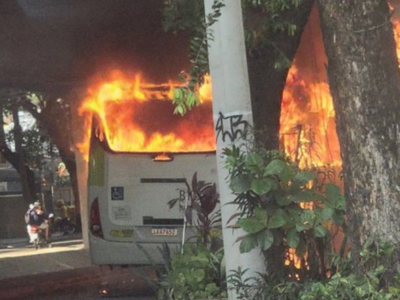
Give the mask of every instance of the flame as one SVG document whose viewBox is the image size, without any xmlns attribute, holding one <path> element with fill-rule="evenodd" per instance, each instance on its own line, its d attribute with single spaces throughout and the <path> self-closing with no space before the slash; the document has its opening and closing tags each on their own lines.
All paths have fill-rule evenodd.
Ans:
<svg viewBox="0 0 400 300">
<path fill-rule="evenodd" d="M 326 59 L 322 45 L 322 38 L 318 29 L 318 18 L 315 18 L 313 23 L 306 29 L 306 34 L 310 34 L 308 43 L 302 43 L 303 50 L 298 51 L 293 64 L 288 74 L 282 100 L 280 123 L 281 147 L 301 169 L 328 165 L 337 168 L 341 168 L 340 146 L 336 132 L 335 113 L 325 72 Z M 399 9 L 391 5 L 393 26 L 398 60 L 400 65 L 400 18 Z M 309 60 L 305 63 L 300 63 L 308 59 L 304 56 L 310 56 L 310 51 L 314 51 L 314 61 Z"/>
<path fill-rule="evenodd" d="M 400 16 L 397 16 L 396 13 L 397 11 L 392 8 L 392 20 L 391 20 L 393 25 L 394 35 L 395 40 L 396 44 L 396 50 L 399 66 L 400 64 L 400 19 L 399 21 Z"/>
<path fill-rule="evenodd" d="M 84 100 L 79 110 L 79 114 L 85 116 L 86 136 L 84 142 L 78 145 L 79 149 L 87 156 L 91 131 L 91 121 L 93 116 L 97 117 L 101 124 L 97 135 L 101 138 L 105 138 L 113 151 L 122 152 L 192 152 L 211 151 L 215 150 L 215 138 L 213 128 L 211 95 L 210 91 L 211 87 L 209 78 L 200 89 L 200 97 L 202 104 L 194 110 L 189 112 L 183 117 L 173 114 L 175 107 L 171 100 L 173 94 L 173 90 L 177 85 L 170 82 L 166 84 L 153 84 L 145 83 L 141 75 L 136 73 L 132 78 L 116 71 L 110 75 L 110 79 L 93 85 L 87 92 L 87 96 Z"/>
<path fill-rule="evenodd" d="M 335 114 L 328 84 L 325 82 L 313 82 L 306 78 L 302 77 L 298 70 L 295 59 L 294 64 L 290 70 L 287 77 L 286 84 L 283 94 L 280 120 L 281 146 L 285 151 L 300 168 L 306 168 L 319 167 L 327 164 L 335 166 L 340 166 L 341 164 L 339 144 L 335 128 Z"/>
<path fill-rule="evenodd" d="M 164 153 L 162 153 L 157 155 L 152 159 L 155 161 L 171 161 L 173 160 L 173 156 L 172 158 L 171 156 Z"/>
<path fill-rule="evenodd" d="M 281 146 L 291 158 L 301 169 L 330 166 L 338 170 L 341 168 L 340 148 L 336 132 L 335 121 L 335 113 L 327 79 L 324 75 L 326 60 L 323 49 L 318 43 L 322 43 L 322 38 L 317 35 L 315 23 L 307 29 L 306 34 L 312 34 L 307 44 L 304 48 L 309 47 L 305 50 L 300 49 L 288 74 L 282 100 L 280 124 Z M 392 5 L 392 21 L 398 61 L 400 67 L 400 21 L 399 6 L 396 11 Z M 285 263 L 286 266 L 292 265 L 297 269 L 302 268 L 301 259 L 297 257 L 294 249 L 289 249 Z M 316 57 L 313 62 L 308 61 L 306 66 L 300 63 L 306 60 L 306 55 L 310 56 L 310 51 L 315 51 Z M 312 209 L 314 208 L 301 204 L 302 209 Z M 310 50 L 310 40 L 313 44 Z M 314 70 L 304 70 L 305 67 Z"/>
<path fill-rule="evenodd" d="M 400 21 L 396 20 L 393 25 L 394 25 L 395 38 L 396 44 L 396 49 L 399 65 L 400 63 Z"/>
</svg>

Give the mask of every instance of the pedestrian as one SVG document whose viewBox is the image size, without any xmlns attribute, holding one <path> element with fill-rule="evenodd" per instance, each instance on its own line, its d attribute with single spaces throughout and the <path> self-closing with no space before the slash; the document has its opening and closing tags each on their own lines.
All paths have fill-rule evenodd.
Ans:
<svg viewBox="0 0 400 300">
<path fill-rule="evenodd" d="M 68 221 L 69 219 L 68 208 L 64 201 L 64 200 L 61 199 L 57 201 L 57 210 L 58 216 L 60 219 L 60 228 L 63 232 L 63 236 L 64 235 L 68 234 L 67 227 Z"/>
</svg>

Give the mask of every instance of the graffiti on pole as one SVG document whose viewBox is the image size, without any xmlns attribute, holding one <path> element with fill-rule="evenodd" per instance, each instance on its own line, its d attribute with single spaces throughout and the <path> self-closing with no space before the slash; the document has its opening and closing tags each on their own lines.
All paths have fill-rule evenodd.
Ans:
<svg viewBox="0 0 400 300">
<path fill-rule="evenodd" d="M 222 142 L 226 142 L 228 138 L 232 143 L 237 140 L 238 137 L 242 137 L 248 131 L 250 124 L 243 118 L 243 114 L 237 114 L 225 116 L 219 111 L 219 116 L 215 126 L 215 130 L 218 141 L 218 139 L 221 134 Z"/>
</svg>

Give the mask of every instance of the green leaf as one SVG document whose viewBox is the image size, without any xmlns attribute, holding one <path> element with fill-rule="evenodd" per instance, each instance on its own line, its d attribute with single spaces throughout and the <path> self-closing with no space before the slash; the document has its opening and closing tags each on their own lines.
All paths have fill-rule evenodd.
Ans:
<svg viewBox="0 0 400 300">
<path fill-rule="evenodd" d="M 281 206 L 285 206 L 291 204 L 293 202 L 291 198 L 283 196 L 277 196 L 276 199 L 277 204 Z"/>
<path fill-rule="evenodd" d="M 187 96 L 187 100 L 186 101 L 189 108 L 190 108 L 198 104 L 197 98 L 195 94 L 191 91 L 189 91 Z"/>
<path fill-rule="evenodd" d="M 197 282 L 201 282 L 204 278 L 205 277 L 205 273 L 204 269 L 193 269 L 191 273 L 191 277 Z"/>
<path fill-rule="evenodd" d="M 315 226 L 314 232 L 316 237 L 320 237 L 320 238 L 324 237 L 328 234 L 328 230 L 324 227 L 320 225 L 319 224 L 316 228 Z"/>
<path fill-rule="evenodd" d="M 250 190 L 251 182 L 251 180 L 249 176 L 244 174 L 241 174 L 237 176 L 232 178 L 230 183 L 230 187 L 233 192 L 236 193 L 242 193 L 246 192 Z"/>
<path fill-rule="evenodd" d="M 246 166 L 251 170 L 258 170 L 262 168 L 263 168 L 264 164 L 263 158 L 257 153 L 251 153 L 247 155 L 245 161 Z"/>
<path fill-rule="evenodd" d="M 340 188 L 336 185 L 331 183 L 327 183 L 325 186 L 325 192 L 327 197 L 330 201 L 335 202 L 335 200 L 341 196 Z"/>
<path fill-rule="evenodd" d="M 299 232 L 301 232 L 305 230 L 306 228 L 306 226 L 302 225 L 304 224 L 298 223 L 296 225 L 296 230 Z"/>
<path fill-rule="evenodd" d="M 260 231 L 266 227 L 257 219 L 255 218 L 242 218 L 238 220 L 238 223 L 243 230 L 249 233 L 255 233 Z"/>
<path fill-rule="evenodd" d="M 335 211 L 334 209 L 329 207 L 325 207 L 325 208 L 319 210 L 318 213 L 318 214 L 322 221 L 326 221 L 331 220 L 333 215 Z"/>
<path fill-rule="evenodd" d="M 322 201 L 326 198 L 323 197 L 319 194 L 312 190 L 307 189 L 301 191 L 296 194 L 291 196 L 291 200 L 294 202 L 309 202 L 318 201 Z"/>
<path fill-rule="evenodd" d="M 305 185 L 306 184 L 312 180 L 313 180 L 316 178 L 316 174 L 311 172 L 298 172 L 292 180 L 301 185 Z"/>
<path fill-rule="evenodd" d="M 239 247 L 241 253 L 245 253 L 249 252 L 253 249 L 257 247 L 258 244 L 257 241 L 256 237 L 253 235 L 246 235 L 242 240 Z"/>
<path fill-rule="evenodd" d="M 281 160 L 275 159 L 276 160 L 272 160 L 267 166 L 264 172 L 264 176 L 275 175 L 276 175 L 280 174 L 285 168 L 286 163 Z"/>
<path fill-rule="evenodd" d="M 290 181 L 294 178 L 295 174 L 295 171 L 292 166 L 285 164 L 285 166 L 283 170 L 279 175 L 280 180 L 285 183 L 289 182 Z"/>
<path fill-rule="evenodd" d="M 257 241 L 262 250 L 268 250 L 272 245 L 274 241 L 274 237 L 272 232 L 269 230 L 265 230 L 260 232 L 257 234 Z"/>
<path fill-rule="evenodd" d="M 281 209 L 277 209 L 271 217 L 268 224 L 268 228 L 271 229 L 278 228 L 283 226 L 287 223 L 288 217 L 287 213 L 283 210 Z"/>
<path fill-rule="evenodd" d="M 181 101 L 183 99 L 184 93 L 182 89 L 180 88 L 175 88 L 173 92 L 173 98 L 176 102 L 176 100 Z"/>
<path fill-rule="evenodd" d="M 255 192 L 255 193 L 259 195 L 263 195 L 269 192 L 271 188 L 271 182 L 266 179 L 256 179 L 252 181 L 251 186 L 251 190 Z"/>
<path fill-rule="evenodd" d="M 340 189 L 337 185 L 330 183 L 329 183 L 325 185 L 325 193 L 330 205 L 331 205 L 336 208 L 344 210 L 345 208 L 345 199 L 343 195 L 341 193 Z"/>
<path fill-rule="evenodd" d="M 263 224 L 266 226 L 267 226 L 268 222 L 268 215 L 267 210 L 259 207 L 256 207 L 254 210 L 254 217 L 258 220 Z"/>
<path fill-rule="evenodd" d="M 303 211 L 300 216 L 300 223 L 307 229 L 312 227 L 314 223 L 315 218 L 315 214 L 313 210 L 303 210 Z"/>
<path fill-rule="evenodd" d="M 290 247 L 296 249 L 299 244 L 300 240 L 300 236 L 296 229 L 297 228 L 291 228 L 288 232 L 286 238 L 287 239 L 287 243 L 289 246 Z"/>
<path fill-rule="evenodd" d="M 266 179 L 270 184 L 271 186 L 271 190 L 274 191 L 278 190 L 279 188 L 279 180 L 276 178 L 272 177 L 271 179 L 271 177 Z"/>
</svg>

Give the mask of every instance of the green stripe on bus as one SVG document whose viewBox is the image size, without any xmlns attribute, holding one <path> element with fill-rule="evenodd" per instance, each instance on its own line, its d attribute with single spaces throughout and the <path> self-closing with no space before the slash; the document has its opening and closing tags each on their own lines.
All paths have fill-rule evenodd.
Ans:
<svg viewBox="0 0 400 300">
<path fill-rule="evenodd" d="M 105 155 L 104 150 L 97 142 L 93 142 L 91 146 L 91 152 L 89 164 L 89 186 L 104 186 L 105 178 Z"/>
</svg>

